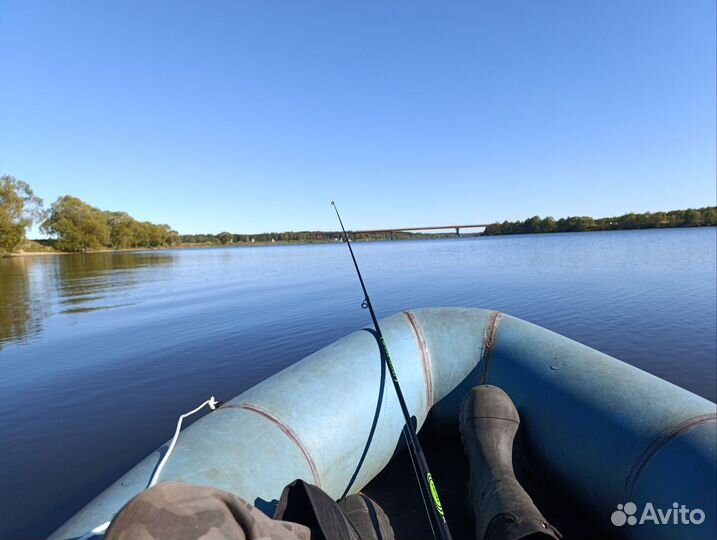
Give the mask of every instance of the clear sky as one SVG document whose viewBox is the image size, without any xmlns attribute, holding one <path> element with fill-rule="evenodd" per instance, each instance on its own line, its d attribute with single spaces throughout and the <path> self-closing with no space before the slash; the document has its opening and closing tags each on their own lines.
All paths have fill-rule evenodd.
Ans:
<svg viewBox="0 0 717 540">
<path fill-rule="evenodd" d="M 47 203 L 70 193 L 101 209 L 126 211 L 139 219 L 168 224 L 183 233 L 337 229 L 329 201 L 335 199 L 351 229 L 483 222 L 539 216 L 608 215 L 715 205 L 715 0 L 472 0 L 464 2 L 382 1 L 74 1 L 0 0 L 0 172 L 26 180 Z"/>
</svg>

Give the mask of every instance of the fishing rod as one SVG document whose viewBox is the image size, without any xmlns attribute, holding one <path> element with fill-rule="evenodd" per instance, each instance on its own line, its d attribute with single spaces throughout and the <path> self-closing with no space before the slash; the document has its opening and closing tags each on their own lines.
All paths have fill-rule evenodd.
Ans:
<svg viewBox="0 0 717 540">
<path fill-rule="evenodd" d="M 338 219 L 364 294 L 364 300 L 360 306 L 369 311 L 384 358 L 389 371 L 405 422 L 405 433 L 407 433 L 409 452 L 413 454 L 412 461 L 415 457 L 414 468 L 418 466 L 417 476 L 422 493 L 430 494 L 432 502 L 432 511 L 429 515 L 429 520 L 435 536 L 443 540 L 453 540 L 446 521 L 440 499 L 421 446 L 407 406 L 392 362 L 368 293 L 353 251 L 347 234 L 335 203 L 331 201 Z"/>
</svg>

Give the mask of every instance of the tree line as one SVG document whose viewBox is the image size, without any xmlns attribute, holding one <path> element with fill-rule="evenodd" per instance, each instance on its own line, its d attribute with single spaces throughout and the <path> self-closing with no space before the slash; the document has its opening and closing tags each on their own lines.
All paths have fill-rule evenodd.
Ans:
<svg viewBox="0 0 717 540">
<path fill-rule="evenodd" d="M 482 234 L 489 235 L 573 232 L 661 228 L 711 226 L 717 225 L 717 207 L 706 207 L 704 208 L 659 212 L 631 213 L 616 217 L 596 218 L 585 216 L 563 218 L 556 220 L 551 217 L 541 218 L 537 216 L 521 221 L 506 221 L 489 225 Z"/>
<path fill-rule="evenodd" d="M 42 232 L 56 237 L 55 247 L 62 251 L 76 252 L 107 248 L 117 249 L 140 248 L 155 248 L 174 245 L 178 242 L 178 233 L 165 224 L 155 224 L 148 222 L 140 222 L 125 212 L 103 211 L 91 206 L 75 197 L 67 195 L 59 198 L 53 203 L 40 227 Z"/>
<path fill-rule="evenodd" d="M 238 245 L 256 243 L 304 243 L 341 241 L 341 233 L 320 231 L 278 232 L 255 234 L 238 234 L 225 231 L 217 234 L 180 235 L 168 225 L 138 221 L 125 212 L 103 211 L 69 195 L 61 196 L 45 211 L 42 200 L 35 195 L 28 184 L 11 176 L 0 176 L 0 251 L 11 253 L 24 243 L 27 230 L 35 223 L 39 223 L 41 231 L 53 237 L 52 244 L 55 249 L 72 252 L 102 249 L 154 248 L 183 245 Z M 490 235 L 543 233 L 655 228 L 717 226 L 717 207 L 702 208 L 661 212 L 631 213 L 616 217 L 598 218 L 584 216 L 555 219 L 551 217 L 541 218 L 537 216 L 521 221 L 495 223 L 487 226 L 483 234 Z M 349 233 L 352 240 L 365 241 L 446 237 L 453 234 L 434 234 L 401 232 L 388 233 Z"/>
<path fill-rule="evenodd" d="M 287 243 L 316 243 L 337 242 L 342 240 L 342 233 L 321 231 L 276 232 L 252 234 L 242 234 L 230 233 L 225 231 L 218 234 L 188 234 L 179 236 L 181 244 L 214 245 L 222 245 L 256 243 L 270 243 L 274 242 Z M 361 241 L 373 241 L 393 239 L 414 239 L 424 237 L 434 238 L 440 236 L 453 236 L 404 232 L 396 232 L 392 233 L 349 233 L 352 240 Z"/>
<path fill-rule="evenodd" d="M 69 195 L 59 197 L 46 211 L 43 207 L 43 201 L 35 195 L 28 184 L 11 176 L 0 176 L 0 250 L 11 253 L 17 249 L 25 240 L 26 233 L 33 223 L 39 223 L 41 232 L 55 237 L 52 246 L 61 251 L 76 252 L 98 249 L 153 248 L 175 245 L 179 240 L 179 235 L 167 225 L 161 225 L 138 221 L 125 212 L 103 211 Z"/>
</svg>

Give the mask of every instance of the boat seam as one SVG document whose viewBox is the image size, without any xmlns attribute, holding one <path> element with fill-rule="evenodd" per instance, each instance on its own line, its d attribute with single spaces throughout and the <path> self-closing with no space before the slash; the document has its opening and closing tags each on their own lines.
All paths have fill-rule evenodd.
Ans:
<svg viewBox="0 0 717 540">
<path fill-rule="evenodd" d="M 482 342 L 482 348 L 480 360 L 481 365 L 479 383 L 482 384 L 486 384 L 488 375 L 488 368 L 493 347 L 495 343 L 499 322 L 502 316 L 502 313 L 498 311 L 493 311 L 490 315 L 486 324 L 484 336 Z"/>
<path fill-rule="evenodd" d="M 407 319 L 412 330 L 417 343 L 425 376 L 426 390 L 426 413 L 433 406 L 433 395 L 432 364 L 430 355 L 423 331 L 414 314 L 409 311 L 403 312 Z"/>
<path fill-rule="evenodd" d="M 226 408 L 237 408 L 258 414 L 268 420 L 282 431 L 295 445 L 300 451 L 308 465 L 311 471 L 314 482 L 318 487 L 321 487 L 320 477 L 315 463 L 308 450 L 302 442 L 297 433 L 291 427 L 286 424 L 273 413 L 257 405 L 248 403 L 241 403 L 239 404 L 224 404 L 218 410 Z"/>
<path fill-rule="evenodd" d="M 632 500 L 633 492 L 642 473 L 654 456 L 665 446 L 671 441 L 687 432 L 694 427 L 710 422 L 717 421 L 717 414 L 712 413 L 693 417 L 678 423 L 666 429 L 650 442 L 643 452 L 636 461 L 625 480 L 625 500 Z"/>
</svg>

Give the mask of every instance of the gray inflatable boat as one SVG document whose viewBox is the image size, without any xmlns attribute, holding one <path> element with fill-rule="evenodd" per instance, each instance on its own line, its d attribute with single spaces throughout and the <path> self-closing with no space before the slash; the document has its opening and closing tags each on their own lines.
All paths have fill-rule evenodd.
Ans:
<svg viewBox="0 0 717 540">
<path fill-rule="evenodd" d="M 571 517 L 576 536 L 648 539 L 712 539 L 716 537 L 717 420 L 715 404 L 674 385 L 577 342 L 508 315 L 482 309 L 438 308 L 402 312 L 380 322 L 410 413 L 415 416 L 454 536 L 460 539 L 466 512 L 460 503 L 465 493 L 465 460 L 458 445 L 458 411 L 462 398 L 472 386 L 486 382 L 502 388 L 514 402 L 521 417 L 520 442 L 525 462 L 541 491 L 549 491 L 557 513 Z M 407 528 L 420 519 L 423 509 L 414 507 L 404 493 L 417 491 L 409 469 L 399 471 L 403 418 L 373 334 L 359 330 L 296 363 L 222 405 L 184 431 L 159 478 L 215 487 L 234 493 L 270 513 L 284 486 L 298 477 L 317 485 L 335 498 L 364 489 L 400 521 L 406 516 Z M 123 476 L 53 534 L 52 539 L 77 539 L 108 520 L 132 497 L 146 488 L 168 445 L 163 446 Z M 402 537 L 400 524 L 394 524 L 398 538 Z"/>
</svg>

